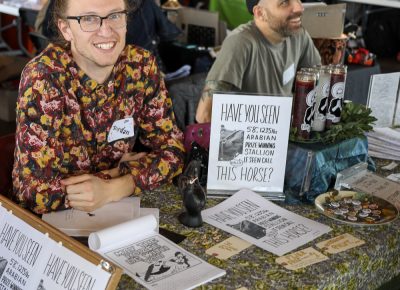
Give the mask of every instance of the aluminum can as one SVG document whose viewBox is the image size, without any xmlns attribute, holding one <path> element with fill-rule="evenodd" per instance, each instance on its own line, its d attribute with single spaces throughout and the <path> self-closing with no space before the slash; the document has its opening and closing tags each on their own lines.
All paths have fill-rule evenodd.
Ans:
<svg viewBox="0 0 400 290">
<path fill-rule="evenodd" d="M 341 114 L 343 105 L 344 98 L 345 86 L 347 71 L 347 66 L 341 65 L 329 66 L 332 70 L 331 75 L 330 81 L 331 80 L 329 97 L 328 98 L 328 108 L 326 118 L 326 128 L 330 128 L 334 124 L 340 123 Z"/>
<path fill-rule="evenodd" d="M 301 70 L 296 73 L 293 114 L 292 121 L 292 128 L 296 128 L 296 137 L 303 139 L 310 139 L 311 125 L 314 115 L 315 93 L 315 87 L 317 79 L 317 74 L 307 71 Z"/>
</svg>

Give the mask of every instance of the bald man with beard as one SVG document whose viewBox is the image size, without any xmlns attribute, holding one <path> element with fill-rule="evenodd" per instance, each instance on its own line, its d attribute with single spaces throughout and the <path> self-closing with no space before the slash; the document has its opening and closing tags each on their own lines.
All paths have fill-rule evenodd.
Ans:
<svg viewBox="0 0 400 290">
<path fill-rule="evenodd" d="M 246 0 L 247 8 L 254 16 L 253 20 L 236 28 L 225 40 L 214 64 L 208 74 L 203 92 L 197 108 L 196 117 L 197 123 L 211 122 L 212 95 L 216 92 L 228 91 L 232 92 L 255 93 L 269 95 L 276 95 L 291 96 L 296 71 L 302 67 L 310 67 L 321 63 L 321 59 L 318 51 L 315 47 L 310 36 L 301 25 L 301 18 L 304 8 L 300 0 Z"/>
</svg>

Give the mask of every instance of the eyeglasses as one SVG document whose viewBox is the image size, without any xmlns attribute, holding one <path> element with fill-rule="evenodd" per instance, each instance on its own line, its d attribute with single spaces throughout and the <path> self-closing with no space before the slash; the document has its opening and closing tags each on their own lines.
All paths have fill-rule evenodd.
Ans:
<svg viewBox="0 0 400 290">
<path fill-rule="evenodd" d="M 127 10 L 122 11 L 114 12 L 104 17 L 96 15 L 69 16 L 66 17 L 66 19 L 73 20 L 77 20 L 83 32 L 92 32 L 97 30 L 103 25 L 103 20 L 107 20 L 107 24 L 112 28 L 116 29 L 121 28 L 126 26 L 127 20 Z"/>
</svg>

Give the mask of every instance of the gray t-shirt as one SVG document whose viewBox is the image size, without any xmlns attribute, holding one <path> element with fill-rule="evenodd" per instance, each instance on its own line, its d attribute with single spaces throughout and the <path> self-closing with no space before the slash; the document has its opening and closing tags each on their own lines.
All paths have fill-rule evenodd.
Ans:
<svg viewBox="0 0 400 290">
<path fill-rule="evenodd" d="M 225 81 L 237 87 L 241 92 L 248 93 L 258 93 L 272 95 L 278 95 L 291 96 L 295 73 L 300 67 L 310 67 L 321 63 L 321 59 L 318 51 L 315 47 L 310 36 L 303 28 L 296 34 L 287 38 L 282 42 L 276 45 L 271 44 L 262 34 L 255 25 L 253 20 L 236 28 L 229 37 L 225 39 L 221 49 L 214 64 L 208 74 L 207 81 Z"/>
</svg>

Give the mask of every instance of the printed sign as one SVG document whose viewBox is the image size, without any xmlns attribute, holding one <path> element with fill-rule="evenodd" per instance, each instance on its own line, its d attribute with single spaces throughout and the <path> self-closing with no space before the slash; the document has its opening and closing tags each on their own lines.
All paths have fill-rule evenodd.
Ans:
<svg viewBox="0 0 400 290">
<path fill-rule="evenodd" d="M 309 242 L 331 230 L 328 226 L 303 217 L 276 205 L 257 194 L 247 189 L 243 189 L 232 196 L 215 206 L 202 211 L 202 217 L 204 221 L 274 254 L 281 256 Z"/>
<path fill-rule="evenodd" d="M 378 74 L 371 76 L 367 105 L 372 111 L 372 115 L 378 119 L 374 124 L 374 128 L 390 127 L 400 125 L 400 104 L 399 100 L 400 92 L 399 88 L 400 86 L 400 72 L 394 72 L 396 73 Z"/>
<path fill-rule="evenodd" d="M 131 276 L 134 280 L 149 289 L 172 289 L 177 290 L 192 289 L 215 278 L 225 275 L 225 271 L 218 268 L 210 264 L 191 254 L 157 233 L 155 231 L 158 226 L 156 219 L 153 215 L 148 215 L 90 234 L 88 242 L 90 248 L 98 252 L 108 259 L 113 261 L 124 269 L 126 274 Z"/>
<path fill-rule="evenodd" d="M 102 289 L 106 289 L 111 274 L 96 265 L 89 262 L 75 253 L 59 244 L 25 222 L 6 210 L 0 204 L 0 289 L 80 289 L 85 290 Z"/>
<path fill-rule="evenodd" d="M 261 193 L 274 192 L 283 192 L 283 188 L 291 113 L 292 97 L 277 97 L 253 95 L 214 94 L 213 101 L 211 131 L 209 158 L 207 190 L 215 194 L 227 194 L 220 191 L 235 191 L 242 188 L 248 188 Z"/>
</svg>

